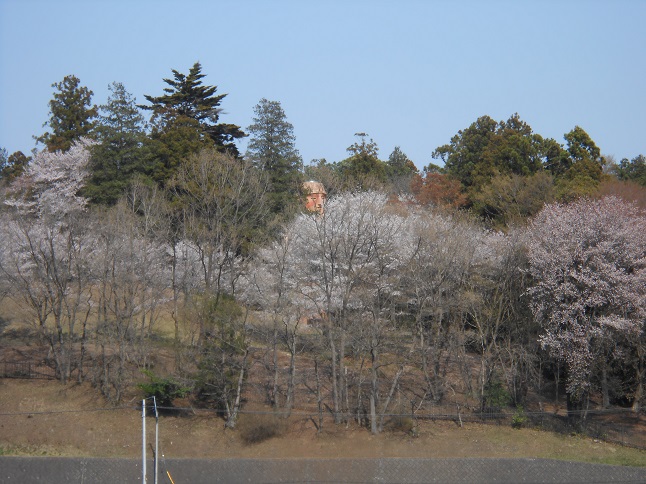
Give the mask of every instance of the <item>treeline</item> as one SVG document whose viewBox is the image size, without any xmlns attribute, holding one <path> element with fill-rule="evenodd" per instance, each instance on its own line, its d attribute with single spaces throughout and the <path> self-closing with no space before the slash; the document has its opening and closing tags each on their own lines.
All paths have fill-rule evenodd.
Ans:
<svg viewBox="0 0 646 484">
<path fill-rule="evenodd" d="M 515 113 L 507 121 L 497 121 L 484 115 L 430 154 L 444 165 L 430 163 L 420 172 L 399 146 L 384 160 L 380 160 L 378 144 L 365 133 L 356 133 L 358 140 L 349 147 L 347 159 L 331 162 L 320 158 L 305 165 L 295 145 L 293 130 L 279 102 L 263 99 L 255 106 L 253 123 L 245 129 L 220 120 L 226 94 L 218 94 L 216 86 L 203 85 L 202 65 L 195 63 L 186 75 L 172 69 L 173 77 L 162 80 L 166 85 L 161 95 L 144 95 L 147 104 L 139 104 L 120 82 L 109 85 L 110 95 L 105 105 L 97 106 L 92 103 L 93 92 L 72 75 L 55 84 L 46 132 L 33 138 L 49 152 L 67 151 L 75 140 L 88 138 L 96 141 L 82 195 L 97 205 L 114 205 L 134 182 L 168 188 L 182 159 L 209 147 L 239 159 L 245 158 L 268 177 L 271 210 L 275 213 L 289 213 L 299 204 L 298 195 L 303 179 L 315 179 L 324 183 L 331 194 L 358 187 L 383 189 L 400 194 L 412 194 L 419 203 L 470 209 L 496 227 L 503 227 L 514 221 L 536 214 L 545 202 L 574 200 L 579 197 L 621 192 L 644 205 L 643 191 L 637 188 L 646 186 L 646 158 L 642 154 L 616 162 L 612 156 L 604 156 L 589 135 L 579 125 L 564 135 L 564 144 L 538 134 Z M 22 173 L 31 158 L 20 152 L 10 154 L 0 147 L 0 184 L 5 186 Z M 241 154 L 235 142 L 250 136 L 247 151 Z"/>
<path fill-rule="evenodd" d="M 15 154 L 3 160 L 0 246 L 0 296 L 15 302 L 46 345 L 59 379 L 91 380 L 107 397 L 117 402 L 133 380 L 133 368 L 148 369 L 162 322 L 170 320 L 175 331 L 168 341 L 175 357 L 173 379 L 187 382 L 196 400 L 220 410 L 230 427 L 235 424 L 258 350 L 264 353 L 266 401 L 288 413 L 295 405 L 295 388 L 304 379 L 320 409 L 329 407 L 338 423 L 352 415 L 378 433 L 403 381 L 413 374 L 421 383 L 417 401 L 443 402 L 452 390 L 456 368 L 462 388 L 484 408 L 511 404 L 520 405 L 542 379 L 563 380 L 571 408 L 585 408 L 592 392 L 602 395 L 604 407 L 614 403 L 643 405 L 646 370 L 646 221 L 643 210 L 644 156 L 611 165 L 581 127 L 565 135 L 566 145 L 538 136 L 515 115 L 501 123 L 484 116 L 433 153 L 445 167 L 429 166 L 421 173 L 398 147 L 385 162 L 379 159 L 377 144 L 361 132 L 347 159 L 331 164 L 322 159 L 304 168 L 290 125 L 279 103 L 264 99 L 256 106 L 247 153 L 240 154 L 235 142 L 246 135 L 239 126 L 219 122 L 222 99 L 215 87 L 202 85 L 201 65 L 195 64 L 187 76 L 174 70 L 162 96 L 144 96 L 149 104 L 139 106 L 118 82 L 106 106 L 91 106 L 91 92 L 72 75 L 56 86 L 47 132 L 38 138 L 46 147 L 31 158 Z M 330 195 L 323 214 L 303 213 L 301 186 L 306 177 L 323 181 Z M 147 122 L 140 110 L 152 113 Z"/>
</svg>

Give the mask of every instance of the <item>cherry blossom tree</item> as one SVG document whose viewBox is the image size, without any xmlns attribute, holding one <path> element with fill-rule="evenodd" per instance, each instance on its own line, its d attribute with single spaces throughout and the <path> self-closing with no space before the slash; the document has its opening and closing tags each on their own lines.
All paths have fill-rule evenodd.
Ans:
<svg viewBox="0 0 646 484">
<path fill-rule="evenodd" d="M 167 247 L 162 238 L 155 233 L 156 226 L 151 213 L 157 206 L 150 201 L 152 197 L 140 194 L 140 187 L 131 187 L 128 197 L 109 209 L 97 210 L 92 224 L 93 238 L 96 249 L 91 261 L 94 285 L 93 294 L 96 317 L 94 383 L 109 400 L 119 402 L 124 390 L 131 381 L 129 369 L 133 362 L 140 368 L 146 368 L 151 354 L 150 338 L 161 311 L 162 303 L 166 302 L 168 289 L 172 287 Z"/>
<path fill-rule="evenodd" d="M 374 434 L 382 430 L 385 416 L 406 366 L 405 353 L 397 346 L 402 340 L 393 337 L 397 330 L 393 307 L 400 288 L 399 282 L 403 259 L 400 254 L 399 239 L 404 227 L 405 217 L 389 204 L 387 195 L 376 192 L 344 193 L 329 200 L 324 214 L 302 214 L 287 227 L 283 239 L 262 252 L 254 269 L 253 282 L 257 293 L 264 297 L 254 299 L 284 325 L 290 316 L 304 314 L 321 320 L 321 334 L 328 351 L 331 376 L 332 406 L 337 423 L 348 418 L 351 413 L 370 422 Z M 384 371 L 386 366 L 396 366 L 394 374 Z M 359 362 L 358 368 L 349 361 Z"/>
<path fill-rule="evenodd" d="M 288 416 L 293 404 L 296 374 L 296 357 L 300 347 L 299 340 L 301 335 L 302 321 L 308 314 L 306 309 L 308 305 L 300 292 L 296 269 L 299 261 L 295 260 L 293 246 L 295 238 L 293 232 L 287 232 L 267 246 L 258 250 L 253 262 L 242 280 L 242 291 L 239 296 L 245 303 L 261 308 L 261 314 L 272 323 L 268 326 L 258 327 L 254 330 L 260 335 L 264 336 L 269 346 L 267 355 L 271 361 L 264 364 L 271 372 L 271 381 L 267 383 L 267 394 L 269 402 L 277 409 L 281 406 L 280 398 L 283 392 L 285 413 Z M 286 392 L 281 391 L 281 366 L 279 362 L 279 353 L 284 349 L 290 354 L 290 362 L 288 370 Z M 287 230 L 297 228 L 292 225 Z"/>
<path fill-rule="evenodd" d="M 89 265 L 94 250 L 85 212 L 86 199 L 77 195 L 87 175 L 86 169 L 91 141 L 79 140 L 66 152 L 41 152 L 36 155 L 25 171 L 12 185 L 10 198 L 4 202 L 12 208 L 4 225 L 5 250 L 0 261 L 0 268 L 13 287 L 12 297 L 27 309 L 41 336 L 48 344 L 57 375 L 63 383 L 68 381 L 74 369 L 79 368 L 79 381 L 83 378 L 82 367 L 88 320 L 91 309 L 91 271 Z M 81 342 L 81 360 L 75 355 L 74 341 L 79 334 Z"/>
<path fill-rule="evenodd" d="M 42 151 L 36 154 L 29 164 L 21 177 L 14 181 L 10 195 L 4 203 L 26 213 L 31 213 L 49 221 L 58 221 L 64 216 L 84 209 L 88 200 L 78 194 L 88 176 L 87 168 L 90 158 L 90 148 L 96 143 L 86 138 L 82 138 L 72 144 L 71 148 L 67 152 L 58 151 L 54 152 Z"/>
<path fill-rule="evenodd" d="M 582 200 L 569 205 L 553 204 L 546 206 L 532 222 L 528 244 L 530 269 L 534 284 L 529 291 L 533 315 L 542 326 L 543 331 L 540 340 L 543 347 L 564 364 L 567 374 L 566 389 L 570 402 L 584 402 L 598 374 L 605 376 L 607 370 L 610 342 L 625 341 L 637 357 L 634 363 L 636 382 L 633 394 L 638 404 L 643 395 L 644 367 L 644 322 L 646 314 L 646 217 L 634 206 L 612 196 L 599 200 Z"/>
<path fill-rule="evenodd" d="M 409 216 L 399 237 L 399 241 L 404 264 L 400 279 L 401 290 L 407 311 L 413 322 L 414 347 L 426 384 L 424 399 L 428 399 L 436 403 L 442 401 L 446 388 L 446 376 L 450 363 L 455 362 L 455 352 L 461 350 L 454 344 L 456 332 L 452 324 L 459 305 L 463 284 L 473 260 L 473 254 L 482 237 L 480 232 L 473 224 L 425 210 Z"/>
</svg>

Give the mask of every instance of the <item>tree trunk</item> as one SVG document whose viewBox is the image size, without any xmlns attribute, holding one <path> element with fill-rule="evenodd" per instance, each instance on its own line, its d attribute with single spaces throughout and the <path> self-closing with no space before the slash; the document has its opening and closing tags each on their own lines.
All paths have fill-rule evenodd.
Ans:
<svg viewBox="0 0 646 484">
<path fill-rule="evenodd" d="M 322 402 L 321 387 L 320 376 L 319 371 L 318 360 L 315 359 L 314 364 L 315 362 L 315 370 L 316 386 L 317 398 L 318 420 L 317 433 L 321 433 L 323 424 L 323 407 Z"/>
<path fill-rule="evenodd" d="M 286 411 L 286 417 L 290 416 L 293 405 L 294 395 L 295 379 L 296 367 L 295 363 L 296 345 L 296 335 L 295 333 L 291 335 L 293 339 L 290 345 L 290 360 L 289 375 L 285 407 Z"/>
<path fill-rule="evenodd" d="M 330 349 L 331 353 L 332 375 L 333 403 L 334 418 L 336 424 L 340 423 L 339 403 L 338 380 L 336 361 L 336 349 L 334 341 L 333 332 L 330 327 L 328 330 Z"/>
<path fill-rule="evenodd" d="M 349 404 L 347 368 L 345 363 L 346 331 L 342 329 L 339 347 L 339 370 L 341 385 L 340 383 L 341 395 L 341 407 L 342 421 L 347 422 L 347 413 L 349 409 Z"/>
<path fill-rule="evenodd" d="M 246 361 L 248 354 L 248 349 L 245 353 L 240 370 L 237 384 L 235 398 L 234 402 L 233 407 L 229 415 L 225 424 L 226 427 L 233 429 L 236 424 L 240 406 L 241 396 L 245 372 L 246 365 Z"/>
<path fill-rule="evenodd" d="M 274 317 L 274 321 L 272 335 L 272 352 L 273 378 L 273 382 L 271 396 L 271 403 L 273 408 L 277 409 L 279 405 L 278 397 L 279 389 L 279 376 L 278 353 L 278 329 L 277 324 L 276 317 Z"/>
<path fill-rule="evenodd" d="M 393 380 L 390 391 L 382 409 L 380 417 L 379 427 L 379 431 L 382 432 L 384 428 L 384 418 L 389 406 L 395 391 L 398 385 L 398 381 L 400 377 L 404 370 L 404 366 L 401 366 L 398 371 Z"/>
<path fill-rule="evenodd" d="M 602 399 L 602 406 L 605 410 L 610 407 L 609 391 L 607 365 L 604 363 L 602 363 L 601 379 Z"/>
<path fill-rule="evenodd" d="M 375 434 L 379 433 L 379 429 L 376 408 L 378 400 L 378 384 L 377 363 L 378 365 L 377 354 L 375 347 L 371 351 L 371 382 L 370 405 L 370 412 L 371 432 Z"/>
<path fill-rule="evenodd" d="M 642 400 L 644 396 L 644 380 L 646 377 L 646 366 L 644 363 L 644 355 L 643 346 L 638 349 L 638 359 L 636 371 L 636 376 L 637 382 L 634 394 L 634 398 L 633 403 L 631 408 L 633 412 L 638 413 L 641 409 Z"/>
</svg>

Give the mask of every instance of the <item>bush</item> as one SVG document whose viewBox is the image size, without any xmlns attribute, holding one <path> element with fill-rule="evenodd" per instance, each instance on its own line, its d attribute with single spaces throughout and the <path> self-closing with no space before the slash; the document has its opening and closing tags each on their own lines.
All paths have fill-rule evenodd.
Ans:
<svg viewBox="0 0 646 484">
<path fill-rule="evenodd" d="M 143 373 L 150 378 L 150 382 L 145 383 L 141 383 L 137 386 L 144 391 L 146 398 L 155 397 L 156 403 L 158 407 L 172 407 L 173 401 L 176 398 L 184 398 L 190 391 L 190 389 L 182 386 L 178 383 L 171 379 L 159 377 L 149 370 L 143 370 Z"/>
<path fill-rule="evenodd" d="M 518 406 L 512 418 L 512 427 L 515 429 L 519 429 L 524 427 L 528 420 L 526 415 L 522 406 Z"/>
<path fill-rule="evenodd" d="M 408 434 L 412 434 L 415 426 L 414 425 L 413 419 L 409 416 L 398 415 L 391 418 L 388 422 L 386 427 L 389 430 L 397 432 L 402 432 Z"/>
<path fill-rule="evenodd" d="M 487 384 L 484 389 L 483 400 L 483 409 L 487 408 L 491 410 L 498 411 L 502 408 L 506 407 L 511 401 L 510 395 L 500 379 L 495 375 Z"/>
<path fill-rule="evenodd" d="M 274 437 L 282 435 L 286 429 L 285 421 L 274 415 L 266 414 L 245 414 L 240 420 L 238 426 L 242 440 L 247 444 L 254 444 L 262 442 Z"/>
</svg>

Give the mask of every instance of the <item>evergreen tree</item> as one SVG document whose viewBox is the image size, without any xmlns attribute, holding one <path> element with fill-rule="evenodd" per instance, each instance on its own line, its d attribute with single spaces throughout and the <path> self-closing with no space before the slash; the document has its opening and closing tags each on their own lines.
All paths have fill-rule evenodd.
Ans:
<svg viewBox="0 0 646 484">
<path fill-rule="evenodd" d="M 386 163 L 388 167 L 388 173 L 390 178 L 409 177 L 418 172 L 418 171 L 415 165 L 400 148 L 399 146 L 396 146 L 390 155 L 388 160 Z"/>
<path fill-rule="evenodd" d="M 123 193 L 133 175 L 138 172 L 144 172 L 144 157 L 142 145 L 145 138 L 145 122 L 135 103 L 135 99 L 126 90 L 122 83 L 114 82 L 108 88 L 111 93 L 106 105 L 100 106 L 100 114 L 96 132 L 100 144 L 93 149 L 90 165 L 91 175 L 85 190 L 85 195 L 94 202 L 111 205 L 115 203 Z"/>
<path fill-rule="evenodd" d="M 7 151 L 3 148 L 0 152 L 0 183 L 7 184 L 22 174 L 27 166 L 30 159 L 27 157 L 20 151 L 15 152 L 7 157 L 6 155 Z"/>
<path fill-rule="evenodd" d="M 362 141 L 353 143 L 347 150 L 352 156 L 338 163 L 337 167 L 341 175 L 346 179 L 349 184 L 366 188 L 370 185 L 376 183 L 382 186 L 386 181 L 387 174 L 386 169 L 386 164 L 378 158 L 378 145 L 371 139 L 366 142 L 367 133 L 355 133 L 355 136 L 359 137 Z"/>
<path fill-rule="evenodd" d="M 239 155 L 235 141 L 246 136 L 239 126 L 219 122 L 221 109 L 220 105 L 227 94 L 216 95 L 217 86 L 206 86 L 202 84 L 202 80 L 205 76 L 202 72 L 202 66 L 197 61 L 186 75 L 173 69 L 173 79 L 163 79 L 169 87 L 164 88 L 165 95 L 157 96 L 143 95 L 151 105 L 138 106 L 152 112 L 153 129 L 158 132 L 163 132 L 175 128 L 179 125 L 183 127 L 191 127 L 197 131 L 200 139 L 208 138 L 219 151 L 232 153 L 235 157 Z"/>
<path fill-rule="evenodd" d="M 8 164 L 8 154 L 6 148 L 2 147 L 0 147 L 0 180 L 4 179 L 3 173 Z"/>
<path fill-rule="evenodd" d="M 49 103 L 50 111 L 50 118 L 43 126 L 49 126 L 50 130 L 36 138 L 37 142 L 44 144 L 49 152 L 69 150 L 73 142 L 85 137 L 92 137 L 95 125 L 95 119 L 97 115 L 97 107 L 91 103 L 93 92 L 86 87 L 80 85 L 80 80 L 72 74 L 64 78 L 62 82 L 52 84 L 56 91 Z"/>
<path fill-rule="evenodd" d="M 640 154 L 629 161 L 627 158 L 622 159 L 616 169 L 617 178 L 620 180 L 631 180 L 641 185 L 646 187 L 646 156 Z"/>
<path fill-rule="evenodd" d="M 414 177 L 418 172 L 417 167 L 397 145 L 390 155 L 386 163 L 387 176 L 392 190 L 396 193 L 401 194 L 410 193 L 411 189 L 411 183 Z"/>
<path fill-rule="evenodd" d="M 477 191 L 484 185 L 490 183 L 491 179 L 499 175 L 514 175 L 528 176 L 540 171 L 551 159 L 562 155 L 562 150 L 555 149 L 555 141 L 543 139 L 540 135 L 533 133 L 531 127 L 519 118 L 518 114 L 514 114 L 505 122 L 497 122 L 488 116 L 482 116 L 465 130 L 461 130 L 451 139 L 451 143 L 437 148 L 432 156 L 443 160 L 447 173 L 458 180 L 467 188 L 473 187 L 472 191 Z"/>
<path fill-rule="evenodd" d="M 572 130 L 565 134 L 567 156 L 561 157 L 561 164 L 556 167 L 557 177 L 556 181 L 558 198 L 562 201 L 571 201 L 581 197 L 592 196 L 597 190 L 601 181 L 605 160 L 601 155 L 600 150 L 586 132 L 578 126 Z"/>
<path fill-rule="evenodd" d="M 254 108 L 255 117 L 252 124 L 247 129 L 251 135 L 247 155 L 256 167 L 268 174 L 270 184 L 269 199 L 271 208 L 274 213 L 281 213 L 298 204 L 302 179 L 302 159 L 298 151 L 295 147 L 295 138 L 292 124 L 288 122 L 284 111 L 279 102 L 263 98 Z"/>
</svg>

